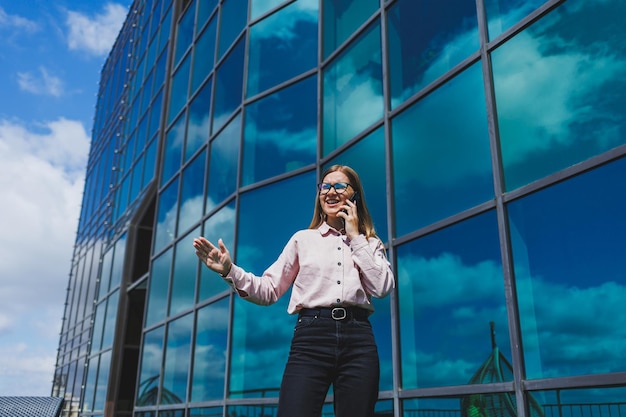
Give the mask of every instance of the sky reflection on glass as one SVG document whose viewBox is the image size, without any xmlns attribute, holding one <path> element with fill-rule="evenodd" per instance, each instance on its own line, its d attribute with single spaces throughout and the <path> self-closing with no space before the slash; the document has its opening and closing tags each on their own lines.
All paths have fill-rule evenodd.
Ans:
<svg viewBox="0 0 626 417">
<path fill-rule="evenodd" d="M 188 314 L 169 323 L 168 328 L 161 391 L 159 404 L 176 404 L 186 402 L 187 386 L 187 381 L 189 373 L 189 367 L 191 355 L 191 335 L 193 327 L 193 314 Z"/>
<path fill-rule="evenodd" d="M 234 248 L 234 240 L 235 220 L 236 214 L 235 209 L 236 208 L 234 199 L 231 203 L 223 207 L 206 220 L 204 224 L 203 234 L 209 241 L 216 242 L 220 237 L 228 248 Z M 219 275 L 208 268 L 201 265 L 200 270 L 199 295 L 198 300 L 200 302 L 231 288 L 219 276 Z M 193 248 L 188 248 L 191 250 L 195 252 Z"/>
<path fill-rule="evenodd" d="M 163 343 L 165 327 L 162 326 L 144 334 L 143 341 L 142 354 L 140 364 L 140 375 L 137 393 L 136 405 L 140 406 L 156 405 L 161 372 L 163 349 Z"/>
<path fill-rule="evenodd" d="M 323 0 L 323 54 L 325 59 L 332 53 L 344 42 L 379 8 L 379 0 L 361 0 L 357 1 L 347 0 Z"/>
</svg>

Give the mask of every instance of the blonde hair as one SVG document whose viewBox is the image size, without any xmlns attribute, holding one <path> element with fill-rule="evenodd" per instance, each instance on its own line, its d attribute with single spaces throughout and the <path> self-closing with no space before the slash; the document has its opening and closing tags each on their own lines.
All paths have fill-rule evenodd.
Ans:
<svg viewBox="0 0 626 417">
<path fill-rule="evenodd" d="M 378 238 L 375 231 L 374 224 L 366 204 L 365 195 L 362 186 L 361 180 L 355 170 L 345 165 L 332 165 L 324 171 L 321 177 L 323 179 L 329 174 L 337 171 L 341 172 L 347 176 L 350 184 L 354 191 L 358 193 L 359 197 L 357 201 L 357 213 L 359 225 L 359 232 L 365 235 L 368 239 L 372 237 Z M 318 192 L 315 199 L 315 206 L 312 220 L 309 229 L 317 229 L 325 220 L 325 214 L 322 209 L 320 202 Z"/>
</svg>

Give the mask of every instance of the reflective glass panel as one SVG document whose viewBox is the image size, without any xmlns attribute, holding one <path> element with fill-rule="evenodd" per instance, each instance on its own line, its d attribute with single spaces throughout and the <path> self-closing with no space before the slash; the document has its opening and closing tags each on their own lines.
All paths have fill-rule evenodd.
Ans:
<svg viewBox="0 0 626 417">
<path fill-rule="evenodd" d="M 398 247 L 397 255 L 398 270 L 397 274 L 401 341 L 402 385 L 404 389 L 470 384 L 479 384 L 511 381 L 513 376 L 506 305 L 496 216 L 495 212 L 488 212 Z"/>
<path fill-rule="evenodd" d="M 108 382 L 110 369 L 111 355 L 111 349 L 100 356 L 100 362 L 95 393 L 94 404 L 94 411 L 100 411 L 104 410 Z"/>
<path fill-rule="evenodd" d="M 155 235 L 155 239 L 153 248 L 154 252 L 158 252 L 165 246 L 173 240 L 176 234 L 176 217 L 178 209 L 178 186 L 179 180 L 177 177 L 159 196 L 157 220 Z"/>
<path fill-rule="evenodd" d="M 403 400 L 403 417 L 436 416 L 446 417 L 457 416 L 471 417 L 476 416 L 486 416 L 501 417 L 505 416 L 514 417 L 518 415 L 516 398 L 514 392 L 504 392 L 495 394 L 476 394 L 442 398 L 424 398 Z M 543 414 L 537 414 L 537 409 L 531 409 L 529 417 L 543 417 Z"/>
<path fill-rule="evenodd" d="M 222 57 L 244 28 L 247 22 L 248 0 L 224 0 L 221 6 L 220 13 L 219 45 L 218 54 L 218 61 Z"/>
<path fill-rule="evenodd" d="M 531 408 L 538 408 L 544 413 L 534 415 L 549 417 L 572 417 L 576 416 L 587 417 L 609 417 L 623 415 L 626 411 L 626 388 L 623 386 L 619 387 L 595 387 L 580 389 L 564 389 L 545 391 L 538 391 L 527 394 L 528 401 Z"/>
<path fill-rule="evenodd" d="M 217 19 L 213 18 L 196 42 L 194 49 L 194 62 L 192 72 L 192 91 L 194 91 L 198 88 L 213 69 L 214 63 L 216 36 Z M 210 102 L 205 104 L 208 106 Z"/>
<path fill-rule="evenodd" d="M 626 106 L 626 44 L 622 41 L 626 36 L 626 26 L 622 23 L 626 12 L 626 2 L 620 1 L 593 2 L 574 0 L 562 3 L 548 15 L 493 52 L 493 67 L 503 165 L 506 189 L 511 190 L 534 181 L 626 143 L 626 118 L 623 111 Z"/>
<path fill-rule="evenodd" d="M 197 17 L 197 26 L 196 31 L 200 30 L 204 25 L 214 10 L 217 5 L 218 0 L 200 0 L 198 4 Z"/>
<path fill-rule="evenodd" d="M 300 168 L 315 162 L 317 150 L 317 77 L 311 77 L 305 80 L 281 90 L 246 107 L 243 158 L 244 156 L 242 185 L 246 185 Z"/>
<path fill-rule="evenodd" d="M 191 54 L 187 55 L 174 74 L 171 84 L 169 110 L 169 116 L 167 120 L 168 123 L 172 121 L 184 106 L 187 100 L 188 94 L 190 72 Z"/>
<path fill-rule="evenodd" d="M 93 411 L 93 405 L 94 401 L 96 380 L 100 356 L 96 355 L 89 360 L 88 364 L 87 373 L 87 377 L 85 381 L 85 386 L 83 390 L 84 395 L 82 403 L 82 412 L 89 412 Z"/>
<path fill-rule="evenodd" d="M 242 39 L 234 48 L 217 71 L 215 82 L 215 93 L 213 113 L 213 121 L 212 132 L 218 131 L 224 124 L 229 117 L 241 103 L 243 90 L 243 68 L 245 43 Z"/>
<path fill-rule="evenodd" d="M 136 405 L 139 406 L 157 405 L 158 390 L 160 379 L 163 353 L 164 327 L 162 326 L 144 334 L 142 350 L 140 362 L 140 373 L 139 382 L 136 395 Z"/>
<path fill-rule="evenodd" d="M 484 0 L 488 23 L 489 38 L 494 39 L 508 29 L 546 2 L 546 0 Z"/>
<path fill-rule="evenodd" d="M 626 294 L 626 273 L 624 267 L 626 252 L 626 184 L 623 179 L 626 172 L 626 159 L 622 159 L 548 188 L 509 204 L 510 228 L 521 326 L 527 378 L 541 378 L 626 371 L 626 359 L 622 343 L 626 338 L 626 321 L 623 305 Z"/>
<path fill-rule="evenodd" d="M 205 221 L 204 226 L 203 236 L 208 237 L 206 238 L 215 243 L 220 237 L 228 248 L 234 248 L 234 236 L 236 212 L 235 211 L 235 200 L 222 208 Z M 220 276 L 206 267 L 201 265 L 200 270 L 199 297 L 199 301 L 205 300 L 230 288 Z"/>
<path fill-rule="evenodd" d="M 178 230 L 182 233 L 195 223 L 199 221 L 203 214 L 204 192 L 204 184 L 206 165 L 206 151 L 202 151 L 183 171 L 179 212 L 179 220 Z"/>
<path fill-rule="evenodd" d="M 251 13 L 250 20 L 253 20 L 272 9 L 287 1 L 288 0 L 250 0 L 251 6 Z"/>
<path fill-rule="evenodd" d="M 479 49 L 479 40 L 475 2 L 460 0 L 431 1 L 425 0 L 399 0 L 388 10 L 388 35 L 391 99 L 391 106 L 394 108 L 418 91 L 442 75 Z"/>
<path fill-rule="evenodd" d="M 165 145 L 162 160 L 161 185 L 165 184 L 180 169 L 183 149 L 185 141 L 186 131 L 185 117 L 183 113 L 168 132 L 165 141 Z"/>
<path fill-rule="evenodd" d="M 222 417 L 224 412 L 222 407 L 207 407 L 203 408 L 193 408 L 189 410 L 189 415 L 193 417 Z"/>
<path fill-rule="evenodd" d="M 475 64 L 443 86 L 394 118 L 392 122 L 392 129 L 395 207 L 396 211 L 396 237 L 405 234 L 491 199 L 494 193 L 487 119 L 481 68 L 480 64 Z M 454 111 L 450 109 L 454 102 Z"/>
<path fill-rule="evenodd" d="M 323 50 L 324 58 L 327 58 L 340 45 L 350 37 L 379 7 L 379 0 L 323 0 Z"/>
<path fill-rule="evenodd" d="M 173 251 L 170 247 L 168 251 L 161 255 L 153 261 L 150 271 L 150 280 L 147 297 L 145 327 L 149 327 L 160 321 L 164 320 L 167 315 L 167 300 L 169 288 L 170 273 L 172 262 L 172 255 Z"/>
<path fill-rule="evenodd" d="M 387 241 L 388 234 L 387 215 L 387 199 L 385 147 L 383 126 L 376 130 L 322 166 L 322 172 L 331 166 L 336 164 L 347 165 L 356 170 L 359 175 L 365 193 L 361 198 L 366 204 L 374 222 L 376 232 L 383 242 Z"/>
<path fill-rule="evenodd" d="M 102 348 L 104 349 L 112 347 L 115 331 L 117 314 L 118 306 L 119 294 L 119 290 L 117 290 L 108 297 L 106 313 L 104 325 L 104 329 L 102 339 Z"/>
<path fill-rule="evenodd" d="M 230 296 L 203 308 L 198 311 L 194 353 L 194 361 L 191 400 L 192 402 L 199 401 L 218 400 L 224 398 L 227 344 L 228 326 L 230 319 Z"/>
<path fill-rule="evenodd" d="M 170 302 L 169 316 L 172 316 L 192 307 L 195 301 L 196 273 L 198 265 L 198 259 L 192 244 L 193 239 L 199 235 L 200 229 L 198 228 L 189 233 L 186 237 L 179 241 L 176 245 Z"/>
<path fill-rule="evenodd" d="M 323 111 L 323 154 L 326 155 L 349 140 L 383 116 L 384 106 L 382 91 L 382 81 L 380 25 L 376 22 L 354 41 L 350 47 L 333 60 L 324 72 Z"/>
<path fill-rule="evenodd" d="M 123 273 L 123 268 L 125 259 L 126 241 L 126 233 L 119 238 L 115 244 L 114 255 L 112 267 L 111 272 L 111 279 L 110 288 L 111 290 L 119 286 Z"/>
<path fill-rule="evenodd" d="M 205 208 L 205 212 L 209 212 L 235 191 L 237 184 L 237 173 L 239 152 L 241 141 L 241 115 L 237 115 L 229 124 L 210 144 L 210 154 L 208 188 L 207 199 Z"/>
<path fill-rule="evenodd" d="M 196 2 L 194 0 L 185 11 L 183 16 L 178 23 L 176 36 L 175 59 L 174 63 L 177 63 L 189 47 L 193 38 L 195 18 Z"/>
<path fill-rule="evenodd" d="M 94 319 L 92 340 L 91 342 L 92 350 L 95 352 L 101 350 L 102 342 L 102 337 L 105 319 L 105 314 L 107 302 L 106 300 L 99 303 L 96 308 Z"/>
<path fill-rule="evenodd" d="M 317 61 L 318 31 L 317 27 L 318 11 L 318 0 L 300 0 L 293 3 L 261 21 L 250 28 L 250 41 L 248 57 L 247 91 L 246 96 L 250 97 L 308 70 L 315 67 Z"/>
<path fill-rule="evenodd" d="M 208 141 L 210 130 L 210 111 L 212 87 L 212 83 L 210 79 L 202 88 L 194 98 L 189 107 L 189 117 L 185 149 L 185 161 L 192 157 L 202 145 Z"/>
<path fill-rule="evenodd" d="M 193 318 L 193 314 L 189 314 L 169 323 L 168 327 L 162 385 L 162 389 L 159 404 L 178 404 L 186 401 L 187 385 L 191 353 L 191 335 L 194 323 Z"/>
<path fill-rule="evenodd" d="M 260 275 L 272 263 L 276 260 L 292 234 L 298 230 L 307 228 L 310 222 L 317 196 L 315 172 L 309 172 L 241 195 L 240 207 L 238 244 L 236 262 L 245 269 Z M 287 358 L 296 318 L 287 314 L 286 310 L 291 293 L 290 291 L 271 307 L 262 307 L 243 300 L 239 298 L 235 299 L 231 361 L 230 396 L 238 398 L 257 397 L 275 397 L 278 393 L 284 367 Z M 275 201 L 281 201 L 281 210 L 275 210 Z M 291 198 L 285 199 L 286 194 Z"/>
</svg>

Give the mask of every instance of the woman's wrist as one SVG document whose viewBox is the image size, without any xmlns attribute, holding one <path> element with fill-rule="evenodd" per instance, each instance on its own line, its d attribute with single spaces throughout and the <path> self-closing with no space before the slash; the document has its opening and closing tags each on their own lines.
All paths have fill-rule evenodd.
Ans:
<svg viewBox="0 0 626 417">
<path fill-rule="evenodd" d="M 229 273 L 232 267 L 232 263 L 229 263 L 220 274 L 223 278 L 228 276 Z"/>
</svg>

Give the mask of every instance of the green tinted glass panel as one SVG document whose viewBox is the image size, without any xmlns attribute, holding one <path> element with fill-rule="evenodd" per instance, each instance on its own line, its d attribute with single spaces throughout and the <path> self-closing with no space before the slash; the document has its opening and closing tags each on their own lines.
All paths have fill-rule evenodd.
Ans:
<svg viewBox="0 0 626 417">
<path fill-rule="evenodd" d="M 163 352 L 164 326 L 158 328 L 146 333 L 143 338 L 143 343 L 140 364 L 140 374 L 138 387 L 136 395 L 136 405 L 141 406 L 156 405 L 158 396 L 158 390 L 160 381 Z"/>
<path fill-rule="evenodd" d="M 190 72 L 191 54 L 186 56 L 186 57 L 176 70 L 171 83 L 170 96 L 168 119 L 167 118 L 168 123 L 174 119 L 186 103 L 188 96 L 189 82 Z"/>
<path fill-rule="evenodd" d="M 477 27 L 476 2 L 461 0 L 430 1 L 420 0 L 399 0 L 391 7 L 388 14 L 388 32 L 391 102 L 393 108 L 454 67 L 479 49 L 479 39 Z"/>
<path fill-rule="evenodd" d="M 506 189 L 511 190 L 573 165 L 620 145 L 626 144 L 626 80 L 623 73 L 626 68 L 626 27 L 623 23 L 623 17 L 626 13 L 626 2 L 618 1 L 592 2 L 576 0 L 563 3 L 546 17 L 517 35 L 493 53 L 494 79 Z"/>
<path fill-rule="evenodd" d="M 218 61 L 222 57 L 244 28 L 247 22 L 248 0 L 224 0 L 221 6 L 220 13 Z"/>
<path fill-rule="evenodd" d="M 162 160 L 161 185 L 165 184 L 180 169 L 186 133 L 185 115 L 183 114 L 169 130 L 165 139 L 165 147 Z"/>
<path fill-rule="evenodd" d="M 179 233 L 184 233 L 187 229 L 200 220 L 203 214 L 204 194 L 204 183 L 206 167 L 206 151 L 202 151 L 183 171 L 179 211 L 178 226 Z"/>
<path fill-rule="evenodd" d="M 246 107 L 246 121 L 243 152 L 244 160 L 242 185 L 246 185 L 314 163 L 317 151 L 317 77 L 312 77 L 279 91 Z"/>
<path fill-rule="evenodd" d="M 169 288 L 170 273 L 172 262 L 172 257 L 173 249 L 169 250 L 154 260 L 150 272 L 150 279 L 147 298 L 147 308 L 145 323 L 145 327 L 149 327 L 165 319 L 167 315 L 167 309 L 168 305 L 167 300 Z"/>
<path fill-rule="evenodd" d="M 315 186 L 316 182 L 315 173 L 309 172 L 241 195 L 237 255 L 236 262 L 245 269 L 260 275 L 272 263 L 276 260 L 292 234 L 301 229 L 307 228 L 310 222 L 317 195 Z M 231 361 L 230 396 L 238 398 L 277 396 L 296 318 L 287 314 L 286 310 L 291 292 L 289 291 L 275 304 L 269 307 L 261 307 L 240 299 L 235 299 Z M 281 210 L 274 210 L 275 201 L 281 201 Z M 268 344 L 268 335 L 271 335 L 272 342 Z M 270 235 L 272 239 L 263 238 Z M 291 198 L 285 199 L 286 194 Z M 276 224 L 282 225 L 277 229 Z"/>
<path fill-rule="evenodd" d="M 622 346 L 626 336 L 626 328 L 623 324 L 623 301 L 626 296 L 626 273 L 624 267 L 626 256 L 626 184 L 626 160 L 622 159 L 511 203 L 509 209 L 511 237 L 527 377 L 541 378 L 626 371 Z"/>
<path fill-rule="evenodd" d="M 395 207 L 396 211 L 396 235 L 400 236 L 491 199 L 494 194 L 487 120 L 481 68 L 480 64 L 475 64 L 445 85 L 397 116 L 392 121 L 392 129 Z"/>
<path fill-rule="evenodd" d="M 234 248 L 234 236 L 236 212 L 235 211 L 235 200 L 223 207 L 205 221 L 203 235 L 212 242 L 216 242 L 220 237 L 228 248 Z M 199 293 L 199 302 L 205 300 L 230 288 L 219 275 L 205 266 L 201 266 L 200 274 Z"/>
<path fill-rule="evenodd" d="M 325 171 L 330 166 L 336 164 L 347 165 L 356 170 L 359 175 L 364 191 L 364 195 L 360 197 L 366 204 L 374 222 L 376 232 L 383 242 L 387 241 L 388 234 L 387 215 L 387 193 L 384 130 L 382 126 L 331 160 L 324 164 L 321 171 Z"/>
<path fill-rule="evenodd" d="M 169 315 L 172 316 L 177 314 L 192 307 L 195 301 L 196 273 L 198 266 L 198 259 L 193 248 L 192 242 L 199 234 L 200 229 L 198 228 L 191 232 L 184 238 L 177 242 L 175 252 L 174 266 L 171 289 Z"/>
<path fill-rule="evenodd" d="M 202 145 L 208 141 L 210 130 L 210 110 L 212 86 L 210 79 L 202 88 L 194 98 L 189 108 L 189 117 L 185 150 L 185 161 L 192 157 Z"/>
<path fill-rule="evenodd" d="M 218 131 L 226 122 L 229 117 L 242 102 L 243 86 L 243 68 L 245 44 L 242 39 L 226 58 L 224 62 L 217 71 L 215 82 L 215 91 L 212 132 Z"/>
<path fill-rule="evenodd" d="M 495 212 L 489 212 L 400 246 L 397 252 L 398 268 L 397 276 L 400 311 L 402 385 L 405 389 L 470 384 L 481 384 L 512 381 L 513 373 L 506 305 L 496 216 Z"/>
<path fill-rule="evenodd" d="M 324 58 L 328 57 L 335 49 L 350 37 L 379 7 L 379 0 L 323 0 L 323 48 Z"/>
<path fill-rule="evenodd" d="M 194 321 L 193 322 L 194 314 L 189 314 L 169 323 L 168 327 L 164 366 L 160 399 L 159 404 L 174 404 L 185 403 L 187 396 L 187 384 L 191 354 L 191 338 Z"/>
<path fill-rule="evenodd" d="M 237 172 L 239 151 L 241 142 L 241 116 L 237 115 L 227 126 L 210 144 L 210 157 L 209 170 L 208 191 L 205 212 L 209 212 L 235 191 L 237 184 Z"/>
<path fill-rule="evenodd" d="M 197 314 L 197 323 L 194 351 L 194 363 L 191 398 L 193 402 L 198 401 L 219 400 L 224 398 L 227 344 L 228 326 L 230 315 L 229 302 L 231 298 L 227 297 L 217 302 L 200 309 Z"/>
<path fill-rule="evenodd" d="M 153 250 L 156 253 L 173 240 L 176 234 L 176 219 L 178 200 L 178 187 L 179 179 L 177 178 L 159 195 L 158 210 Z"/>
<path fill-rule="evenodd" d="M 489 36 L 492 40 L 511 27 L 547 1 L 545 0 L 484 0 L 488 23 Z"/>
<path fill-rule="evenodd" d="M 315 67 L 317 60 L 318 31 L 317 24 L 318 15 L 317 0 L 299 0 L 284 8 L 251 27 L 248 60 L 247 88 L 246 95 L 250 97 L 308 70 Z"/>
<path fill-rule="evenodd" d="M 382 74 L 381 55 L 380 26 L 378 22 L 373 25 L 331 63 L 324 72 L 323 111 L 323 155 L 327 154 L 346 142 L 378 120 L 382 118 L 384 107 L 381 78 Z"/>
<path fill-rule="evenodd" d="M 214 17 L 195 43 L 194 50 L 194 62 L 192 72 L 192 91 L 195 91 L 202 83 L 213 69 L 215 52 L 217 20 Z"/>
</svg>

